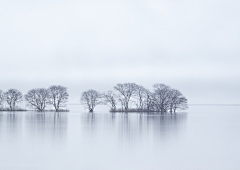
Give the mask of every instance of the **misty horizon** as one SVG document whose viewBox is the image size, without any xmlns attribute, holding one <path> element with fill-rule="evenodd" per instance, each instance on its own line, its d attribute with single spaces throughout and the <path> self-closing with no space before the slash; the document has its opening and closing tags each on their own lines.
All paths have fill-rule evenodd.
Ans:
<svg viewBox="0 0 240 170">
<path fill-rule="evenodd" d="M 0 70 L 1 74 L 0 89 L 5 91 L 11 88 L 17 89 L 25 93 L 32 88 L 43 88 L 55 84 L 60 84 L 69 88 L 69 102 L 77 102 L 82 92 L 88 89 L 95 89 L 99 91 L 105 91 L 112 88 L 115 84 L 123 82 L 135 82 L 151 90 L 153 83 L 164 83 L 181 91 L 188 98 L 189 103 L 208 104 L 217 104 L 222 103 L 227 104 L 240 103 L 238 92 L 240 87 L 240 67 L 239 46 L 240 36 L 239 31 L 240 25 L 238 21 L 240 14 L 238 8 L 240 1 L 231 0 L 227 2 L 223 0 L 217 2 L 213 1 L 168 1 L 164 0 L 156 1 L 112 1 L 104 0 L 100 2 L 94 0 L 89 2 L 72 0 L 68 1 L 58 1 L 40 2 L 27 0 L 21 2 L 15 1 L 0 1 L 0 19 L 3 23 L 0 27 Z"/>
</svg>

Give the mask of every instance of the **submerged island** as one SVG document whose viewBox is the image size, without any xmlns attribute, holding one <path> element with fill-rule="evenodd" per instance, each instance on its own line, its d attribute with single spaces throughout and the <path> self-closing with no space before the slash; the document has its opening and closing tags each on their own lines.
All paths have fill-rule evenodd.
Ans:
<svg viewBox="0 0 240 170">
<path fill-rule="evenodd" d="M 27 109 L 23 109 L 20 107 L 16 105 L 24 100 L 28 103 L 26 105 L 34 110 L 42 112 L 44 111 L 65 112 L 70 111 L 66 109 L 65 109 L 69 94 L 68 95 L 67 88 L 59 85 L 53 85 L 48 88 L 49 89 L 42 88 L 38 88 L 29 90 L 28 93 L 23 96 L 21 92 L 19 90 L 15 89 L 10 89 L 4 93 L 1 89 L 0 92 L 0 111 L 27 111 Z M 47 109 L 47 107 L 51 107 L 55 109 Z M 5 103 L 6 105 L 2 104 Z"/>
<path fill-rule="evenodd" d="M 176 113 L 177 110 L 184 110 L 188 108 L 187 100 L 179 90 L 173 89 L 168 86 L 164 84 L 153 84 L 153 92 L 147 89 L 140 85 L 133 83 L 125 83 L 123 84 L 117 84 L 114 88 L 115 92 L 113 91 L 109 91 L 105 93 L 101 93 L 95 90 L 91 89 L 82 93 L 81 99 L 81 103 L 90 111 L 88 112 L 93 112 L 96 106 L 101 104 L 106 105 L 110 107 L 110 112 L 158 112 L 162 114 L 167 113 Z M 130 108 L 129 105 L 135 105 L 135 108 Z M 121 108 L 117 108 L 118 105 Z"/>
</svg>

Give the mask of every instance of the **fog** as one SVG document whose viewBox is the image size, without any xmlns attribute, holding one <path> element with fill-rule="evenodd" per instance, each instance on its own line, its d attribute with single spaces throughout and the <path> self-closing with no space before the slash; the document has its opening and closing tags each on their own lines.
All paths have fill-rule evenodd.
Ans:
<svg viewBox="0 0 240 170">
<path fill-rule="evenodd" d="M 89 1 L 77 1 L 73 0 L 65 1 L 60 0 L 40 1 L 32 1 L 28 0 L 22 1 L 11 1 L 1 0 L 0 5 L 0 78 L 0 89 L 5 90 L 15 87 L 25 93 L 32 88 L 47 87 L 56 83 L 68 87 L 70 94 L 69 102 L 78 104 L 81 92 L 90 88 L 102 91 L 111 90 L 116 83 L 134 82 L 151 89 L 154 83 L 164 83 L 181 91 L 188 99 L 191 104 L 239 103 L 238 93 L 240 85 L 240 65 L 239 50 L 240 36 L 239 31 L 240 25 L 239 21 L 240 13 L 238 9 L 240 2 L 236 0 L 222 0 L 218 1 L 212 0 L 192 1 L 184 0 L 180 1 L 152 0 L 128 1 L 124 0 L 110 1 L 106 0 L 100 1 L 93 0 Z"/>
</svg>

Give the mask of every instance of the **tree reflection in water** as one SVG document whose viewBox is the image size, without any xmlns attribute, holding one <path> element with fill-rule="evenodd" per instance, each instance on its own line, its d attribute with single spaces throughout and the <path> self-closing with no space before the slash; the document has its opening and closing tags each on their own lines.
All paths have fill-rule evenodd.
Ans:
<svg viewBox="0 0 240 170">
<path fill-rule="evenodd" d="M 28 112 L 24 114 L 20 113 L 0 113 L 0 131 L 2 134 L 0 138 L 10 140 L 21 139 L 21 134 L 28 135 L 26 139 L 40 141 L 46 141 L 51 140 L 64 141 L 67 137 L 68 118 L 75 122 L 70 124 L 71 128 L 71 131 L 77 131 L 69 134 L 81 135 L 79 137 L 84 140 L 87 136 L 95 140 L 112 140 L 121 142 L 122 141 L 146 141 L 150 140 L 159 141 L 167 140 L 181 136 L 177 134 L 184 132 L 187 118 L 187 113 L 169 114 L 163 114 L 131 113 L 81 113 L 80 120 L 76 120 L 74 116 L 68 113 L 50 113 Z M 78 133 L 79 129 L 82 133 Z"/>
<path fill-rule="evenodd" d="M 0 115 L 0 130 L 1 136 L 0 134 L 0 139 L 6 140 L 10 142 L 15 141 L 17 141 L 21 134 L 22 126 L 22 114 L 20 114 L 17 112 L 1 112 Z"/>
<path fill-rule="evenodd" d="M 32 136 L 34 139 L 34 137 L 39 138 L 39 137 L 45 139 L 61 139 L 61 138 L 66 136 L 67 130 L 67 114 L 65 113 L 48 113 L 34 112 L 32 113 L 28 113 L 25 117 L 27 128 Z"/>
<path fill-rule="evenodd" d="M 173 137 L 177 137 L 177 134 L 182 132 L 185 126 L 187 118 L 187 113 L 169 114 L 160 114 L 154 113 L 156 114 L 138 113 L 112 113 L 106 114 L 102 113 L 86 113 L 81 115 L 83 130 L 87 135 L 91 135 L 92 137 L 100 135 L 106 135 L 118 138 L 118 140 L 129 140 L 127 141 L 155 139 L 164 140 Z"/>
</svg>

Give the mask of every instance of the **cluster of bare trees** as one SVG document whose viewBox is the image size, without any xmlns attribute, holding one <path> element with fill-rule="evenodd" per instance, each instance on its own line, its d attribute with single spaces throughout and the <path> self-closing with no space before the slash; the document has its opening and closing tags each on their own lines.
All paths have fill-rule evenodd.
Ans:
<svg viewBox="0 0 240 170">
<path fill-rule="evenodd" d="M 48 88 L 49 89 L 39 88 L 30 90 L 25 96 L 24 95 L 26 101 L 27 101 L 29 106 L 39 111 L 44 111 L 47 105 L 50 105 L 54 107 L 55 111 L 60 111 L 60 109 L 66 106 L 66 102 L 68 101 L 68 97 L 69 95 L 67 91 L 67 88 L 59 85 L 53 85 Z"/>
<path fill-rule="evenodd" d="M 153 92 L 147 89 L 140 85 L 133 83 L 125 83 L 123 84 L 117 84 L 114 88 L 115 91 L 109 91 L 105 93 L 101 93 L 95 90 L 89 90 L 82 93 L 81 99 L 81 103 L 86 106 L 91 113 L 93 111 L 96 105 L 104 104 L 110 107 L 111 111 L 115 112 L 118 111 L 125 111 L 123 112 L 133 111 L 156 112 L 165 113 L 167 112 L 174 113 L 178 110 L 183 110 L 188 108 L 187 99 L 183 96 L 181 92 L 175 89 L 172 89 L 168 86 L 164 84 L 153 84 Z M 135 105 L 134 109 L 129 107 Z M 121 108 L 117 108 L 118 105 Z"/>
<path fill-rule="evenodd" d="M 58 112 L 62 108 L 66 106 L 66 102 L 68 101 L 68 97 L 69 95 L 67 91 L 67 88 L 59 85 L 53 85 L 48 88 L 49 89 L 40 88 L 29 90 L 28 93 L 23 96 L 21 92 L 15 89 L 11 89 L 6 92 L 2 92 L 2 90 L 0 90 L 0 107 L 3 108 L 3 104 L 4 100 L 7 103 L 8 107 L 7 109 L 12 110 L 10 111 L 17 110 L 16 105 L 20 102 L 24 100 L 26 101 L 28 106 L 39 111 L 44 111 L 48 105 L 53 106 L 56 112 L 57 111 Z"/>
</svg>

